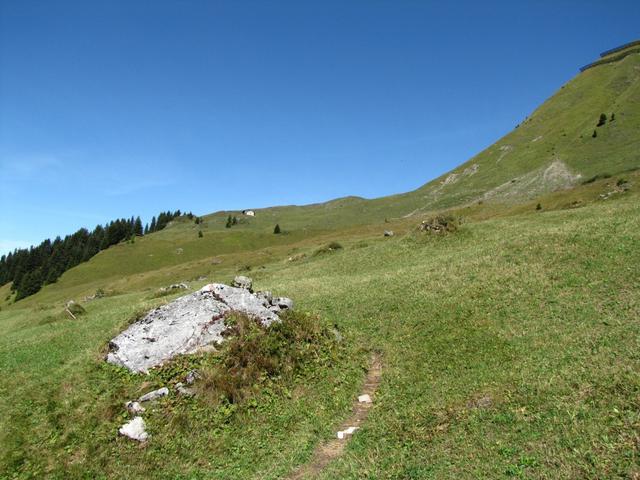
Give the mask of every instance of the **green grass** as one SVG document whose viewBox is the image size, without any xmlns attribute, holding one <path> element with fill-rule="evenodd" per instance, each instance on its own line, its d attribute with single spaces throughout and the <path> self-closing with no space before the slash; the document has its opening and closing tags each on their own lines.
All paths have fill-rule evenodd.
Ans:
<svg viewBox="0 0 640 480">
<path fill-rule="evenodd" d="M 309 459 L 317 443 L 334 435 L 360 388 L 370 351 L 380 351 L 384 362 L 382 380 L 372 411 L 341 457 L 324 471 L 323 478 L 547 478 L 637 478 L 640 474 L 640 228 L 638 133 L 640 126 L 639 55 L 631 54 L 616 62 L 591 68 L 567 84 L 517 129 L 458 169 L 458 180 L 442 185 L 446 175 L 410 193 L 372 200 L 349 197 L 322 204 L 261 209 L 253 219 L 225 211 L 205 216 L 200 226 L 181 218 L 160 232 L 105 250 L 32 296 L 13 304 L 7 284 L 0 289 L 0 478 L 281 478 Z M 240 271 L 253 277 L 256 287 L 294 298 L 297 310 L 317 318 L 318 332 L 335 326 L 346 340 L 320 363 L 308 362 L 293 374 L 272 375 L 243 386 L 242 401 L 234 404 L 204 393 L 192 399 L 167 398 L 157 402 L 145 415 L 152 440 L 142 447 L 115 435 L 126 418 L 124 403 L 155 387 L 174 382 L 189 368 L 213 361 L 208 355 L 182 359 L 148 376 L 133 375 L 103 362 L 108 341 L 139 315 L 184 293 L 157 294 L 159 287 L 185 281 L 193 288 L 212 281 L 228 282 Z M 572 189 L 548 192 L 544 176 L 536 174 L 557 159 L 577 177 Z M 445 236 L 418 233 L 419 222 L 438 214 L 461 218 L 459 229 Z M 87 312 L 73 321 L 62 310 L 69 299 L 79 300 Z M 598 138 L 590 138 L 600 113 L 616 112 L 616 120 L 598 128 Z M 507 194 L 480 201 L 483 194 L 507 182 Z M 227 230 L 224 225 L 229 213 L 240 216 L 240 223 Z M 100 288 L 108 295 L 89 302 L 82 301 Z M 382 232 L 391 228 L 397 235 L 385 239 Z M 284 229 L 281 235 L 272 234 L 276 222 Z M 475 174 L 463 172 L 478 164 Z"/>
<path fill-rule="evenodd" d="M 309 458 L 315 443 L 334 434 L 332 427 L 347 415 L 362 378 L 367 349 L 379 349 L 384 357 L 384 372 L 376 403 L 364 428 L 354 438 L 343 457 L 328 469 L 323 478 L 610 478 L 638 473 L 638 437 L 640 422 L 640 325 L 639 319 L 640 205 L 637 194 L 629 191 L 616 199 L 594 202 L 581 208 L 513 214 L 464 223 L 458 231 L 445 237 L 417 234 L 414 230 L 390 239 L 369 238 L 365 247 L 345 232 L 344 249 L 294 262 L 273 261 L 256 275 L 257 286 L 294 297 L 300 311 L 314 312 L 330 324 L 336 324 L 354 350 L 326 369 L 310 369 L 294 380 L 258 391 L 250 405 L 214 407 L 199 399 L 161 401 L 147 417 L 152 440 L 144 449 L 114 435 L 124 418 L 123 402 L 163 382 L 162 376 L 132 376 L 102 362 L 106 342 L 140 311 L 171 298 L 149 299 L 145 291 L 102 298 L 85 304 L 88 313 L 76 322 L 61 315 L 58 306 L 14 308 L 0 312 L 0 361 L 4 379 L 1 392 L 3 464 L 8 474 L 21 476 L 142 478 L 153 474 L 162 478 L 278 478 Z M 489 407 L 472 408 L 474 398 L 490 397 Z"/>
</svg>

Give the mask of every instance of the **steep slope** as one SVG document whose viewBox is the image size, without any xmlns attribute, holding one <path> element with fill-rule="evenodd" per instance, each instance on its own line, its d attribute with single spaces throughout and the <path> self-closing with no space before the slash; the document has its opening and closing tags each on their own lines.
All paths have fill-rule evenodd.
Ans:
<svg viewBox="0 0 640 480">
<path fill-rule="evenodd" d="M 640 54 L 631 47 L 632 53 L 622 56 L 619 60 L 599 65 L 581 73 L 565 85 L 509 134 L 453 171 L 429 183 L 418 190 L 423 196 L 426 208 L 443 208 L 470 201 L 484 199 L 507 200 L 530 198 L 541 193 L 572 186 L 595 175 L 606 173 L 613 174 L 640 167 Z M 600 127 L 596 126 L 602 112 L 608 117 L 606 123 Z"/>
<path fill-rule="evenodd" d="M 570 187 L 599 174 L 615 174 L 640 167 L 640 53 L 635 45 L 605 57 L 602 63 L 581 73 L 562 87 L 510 133 L 457 168 L 411 192 L 369 200 L 356 197 L 350 197 L 316 205 L 277 207 L 259 210 L 254 225 L 265 229 L 276 222 L 285 223 L 293 228 L 330 228 L 343 225 L 363 224 L 424 211 L 455 207 L 468 202 L 489 200 L 511 202 L 524 200 L 548 192 Z M 602 113 L 608 117 L 606 123 L 600 127 L 596 126 Z M 226 218 L 227 212 L 221 212 L 207 218 Z"/>
</svg>

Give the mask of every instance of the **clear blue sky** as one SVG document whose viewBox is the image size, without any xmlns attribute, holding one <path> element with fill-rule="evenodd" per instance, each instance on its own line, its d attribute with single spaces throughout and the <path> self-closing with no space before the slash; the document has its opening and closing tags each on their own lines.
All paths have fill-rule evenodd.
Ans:
<svg viewBox="0 0 640 480">
<path fill-rule="evenodd" d="M 374 1 L 122 1 L 0 0 L 0 253 L 115 218 L 141 214 L 145 222 L 161 210 L 191 210 L 199 215 L 218 210 L 316 202 L 347 195 L 374 197 L 411 190 L 463 162 L 507 132 L 603 50 L 640 38 L 640 1 Z"/>
</svg>

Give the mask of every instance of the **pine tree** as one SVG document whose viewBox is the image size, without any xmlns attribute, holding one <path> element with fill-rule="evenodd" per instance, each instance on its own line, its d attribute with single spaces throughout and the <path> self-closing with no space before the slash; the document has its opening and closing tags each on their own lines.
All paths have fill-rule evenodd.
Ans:
<svg viewBox="0 0 640 480">
<path fill-rule="evenodd" d="M 281 232 L 281 230 L 279 224 L 275 224 L 277 225 L 274 228 L 274 229 L 273 233 L 276 234 L 280 234 Z"/>
<path fill-rule="evenodd" d="M 607 121 L 607 117 L 605 113 L 601 113 L 599 119 L 598 124 L 597 122 L 597 127 L 603 126 L 606 122 Z"/>
<path fill-rule="evenodd" d="M 233 216 L 232 221 L 232 225 L 236 225 L 238 222 L 237 218 L 235 217 L 237 216 Z"/>
<path fill-rule="evenodd" d="M 227 228 L 231 228 L 232 224 L 232 219 L 231 215 L 229 215 L 225 226 Z"/>
<path fill-rule="evenodd" d="M 41 273 L 39 269 L 36 269 L 23 277 L 18 287 L 16 297 L 16 301 L 38 292 L 42 288 L 43 281 Z"/>
<path fill-rule="evenodd" d="M 156 231 L 156 217 L 154 216 L 153 215 L 149 230 L 149 233 L 152 233 Z"/>
<path fill-rule="evenodd" d="M 144 231 L 143 230 L 142 221 L 141 223 L 141 219 L 138 215 L 138 217 L 136 217 L 134 227 L 134 234 L 137 235 L 143 235 Z"/>
</svg>

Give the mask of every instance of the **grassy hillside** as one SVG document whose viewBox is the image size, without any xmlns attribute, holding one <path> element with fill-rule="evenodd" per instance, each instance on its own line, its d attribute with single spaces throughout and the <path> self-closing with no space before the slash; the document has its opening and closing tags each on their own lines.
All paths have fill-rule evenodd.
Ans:
<svg viewBox="0 0 640 480">
<path fill-rule="evenodd" d="M 640 269 L 640 162 L 640 54 L 632 53 L 582 72 L 508 135 L 460 167 L 413 192 L 372 200 L 350 197 L 321 204 L 259 209 L 254 219 L 233 211 L 206 215 L 200 225 L 181 217 L 159 232 L 107 249 L 31 297 L 13 304 L 7 284 L 0 290 L 0 478 L 282 478 L 309 459 L 317 443 L 334 435 L 336 427 L 348 416 L 371 351 L 380 352 L 383 360 L 382 380 L 371 414 L 339 460 L 328 466 L 321 478 L 640 478 Z M 157 288 L 185 280 L 193 289 L 212 281 L 227 282 L 240 272 L 252 276 L 258 288 L 293 297 L 298 311 L 316 313 L 323 324 L 336 327 L 344 339 L 327 365 L 310 367 L 295 378 L 262 385 L 249 403 L 212 405 L 204 395 L 188 400 L 172 397 L 160 401 L 145 415 L 152 440 L 142 447 L 115 435 L 125 418 L 123 402 L 167 382 L 182 363 L 144 377 L 127 374 L 103 361 L 107 342 L 139 314 L 180 294 L 158 296 Z M 432 236 L 415 231 L 421 219 L 443 210 L 462 219 L 460 230 L 447 236 Z M 83 303 L 88 313 L 73 321 L 62 312 L 63 303 L 72 298 Z M 331 240 L 345 248 L 329 253 L 318 252 Z M 224 226 L 229 213 L 239 216 L 241 223 L 229 229 Z M 108 295 L 90 302 L 82 299 L 100 289 Z M 600 113 L 607 113 L 607 123 L 596 128 Z M 383 238 L 382 230 L 393 230 L 397 235 Z M 285 232 L 272 234 L 277 222 Z"/>
<path fill-rule="evenodd" d="M 23 476 L 138 478 L 151 475 L 163 478 L 279 478 L 307 459 L 318 440 L 333 435 L 333 429 L 348 412 L 350 400 L 358 390 L 367 349 L 381 350 L 384 360 L 382 383 L 370 419 L 348 447 L 346 455 L 326 471 L 323 478 L 464 478 L 521 476 L 529 478 L 608 478 L 638 473 L 640 337 L 638 277 L 640 216 L 638 195 L 632 191 L 580 207 L 538 212 L 531 204 L 526 211 L 464 224 L 459 232 L 445 237 L 423 237 L 412 232 L 383 241 L 364 232 L 345 236 L 347 248 L 332 254 L 309 257 L 297 262 L 270 262 L 255 275 L 258 286 L 295 297 L 299 310 L 316 312 L 343 332 L 352 352 L 328 370 L 316 371 L 282 391 L 263 391 L 252 406 L 209 408 L 204 400 L 160 402 L 147 418 L 153 440 L 143 449 L 114 435 L 123 418 L 122 401 L 161 383 L 162 378 L 124 375 L 101 360 L 106 343 L 137 312 L 167 299 L 152 299 L 143 290 L 86 303 L 88 314 L 77 321 L 63 317 L 57 304 L 0 311 L 0 358 L 4 380 L 0 394 L 4 471 Z M 214 280 L 228 280 L 223 272 Z"/>
</svg>

